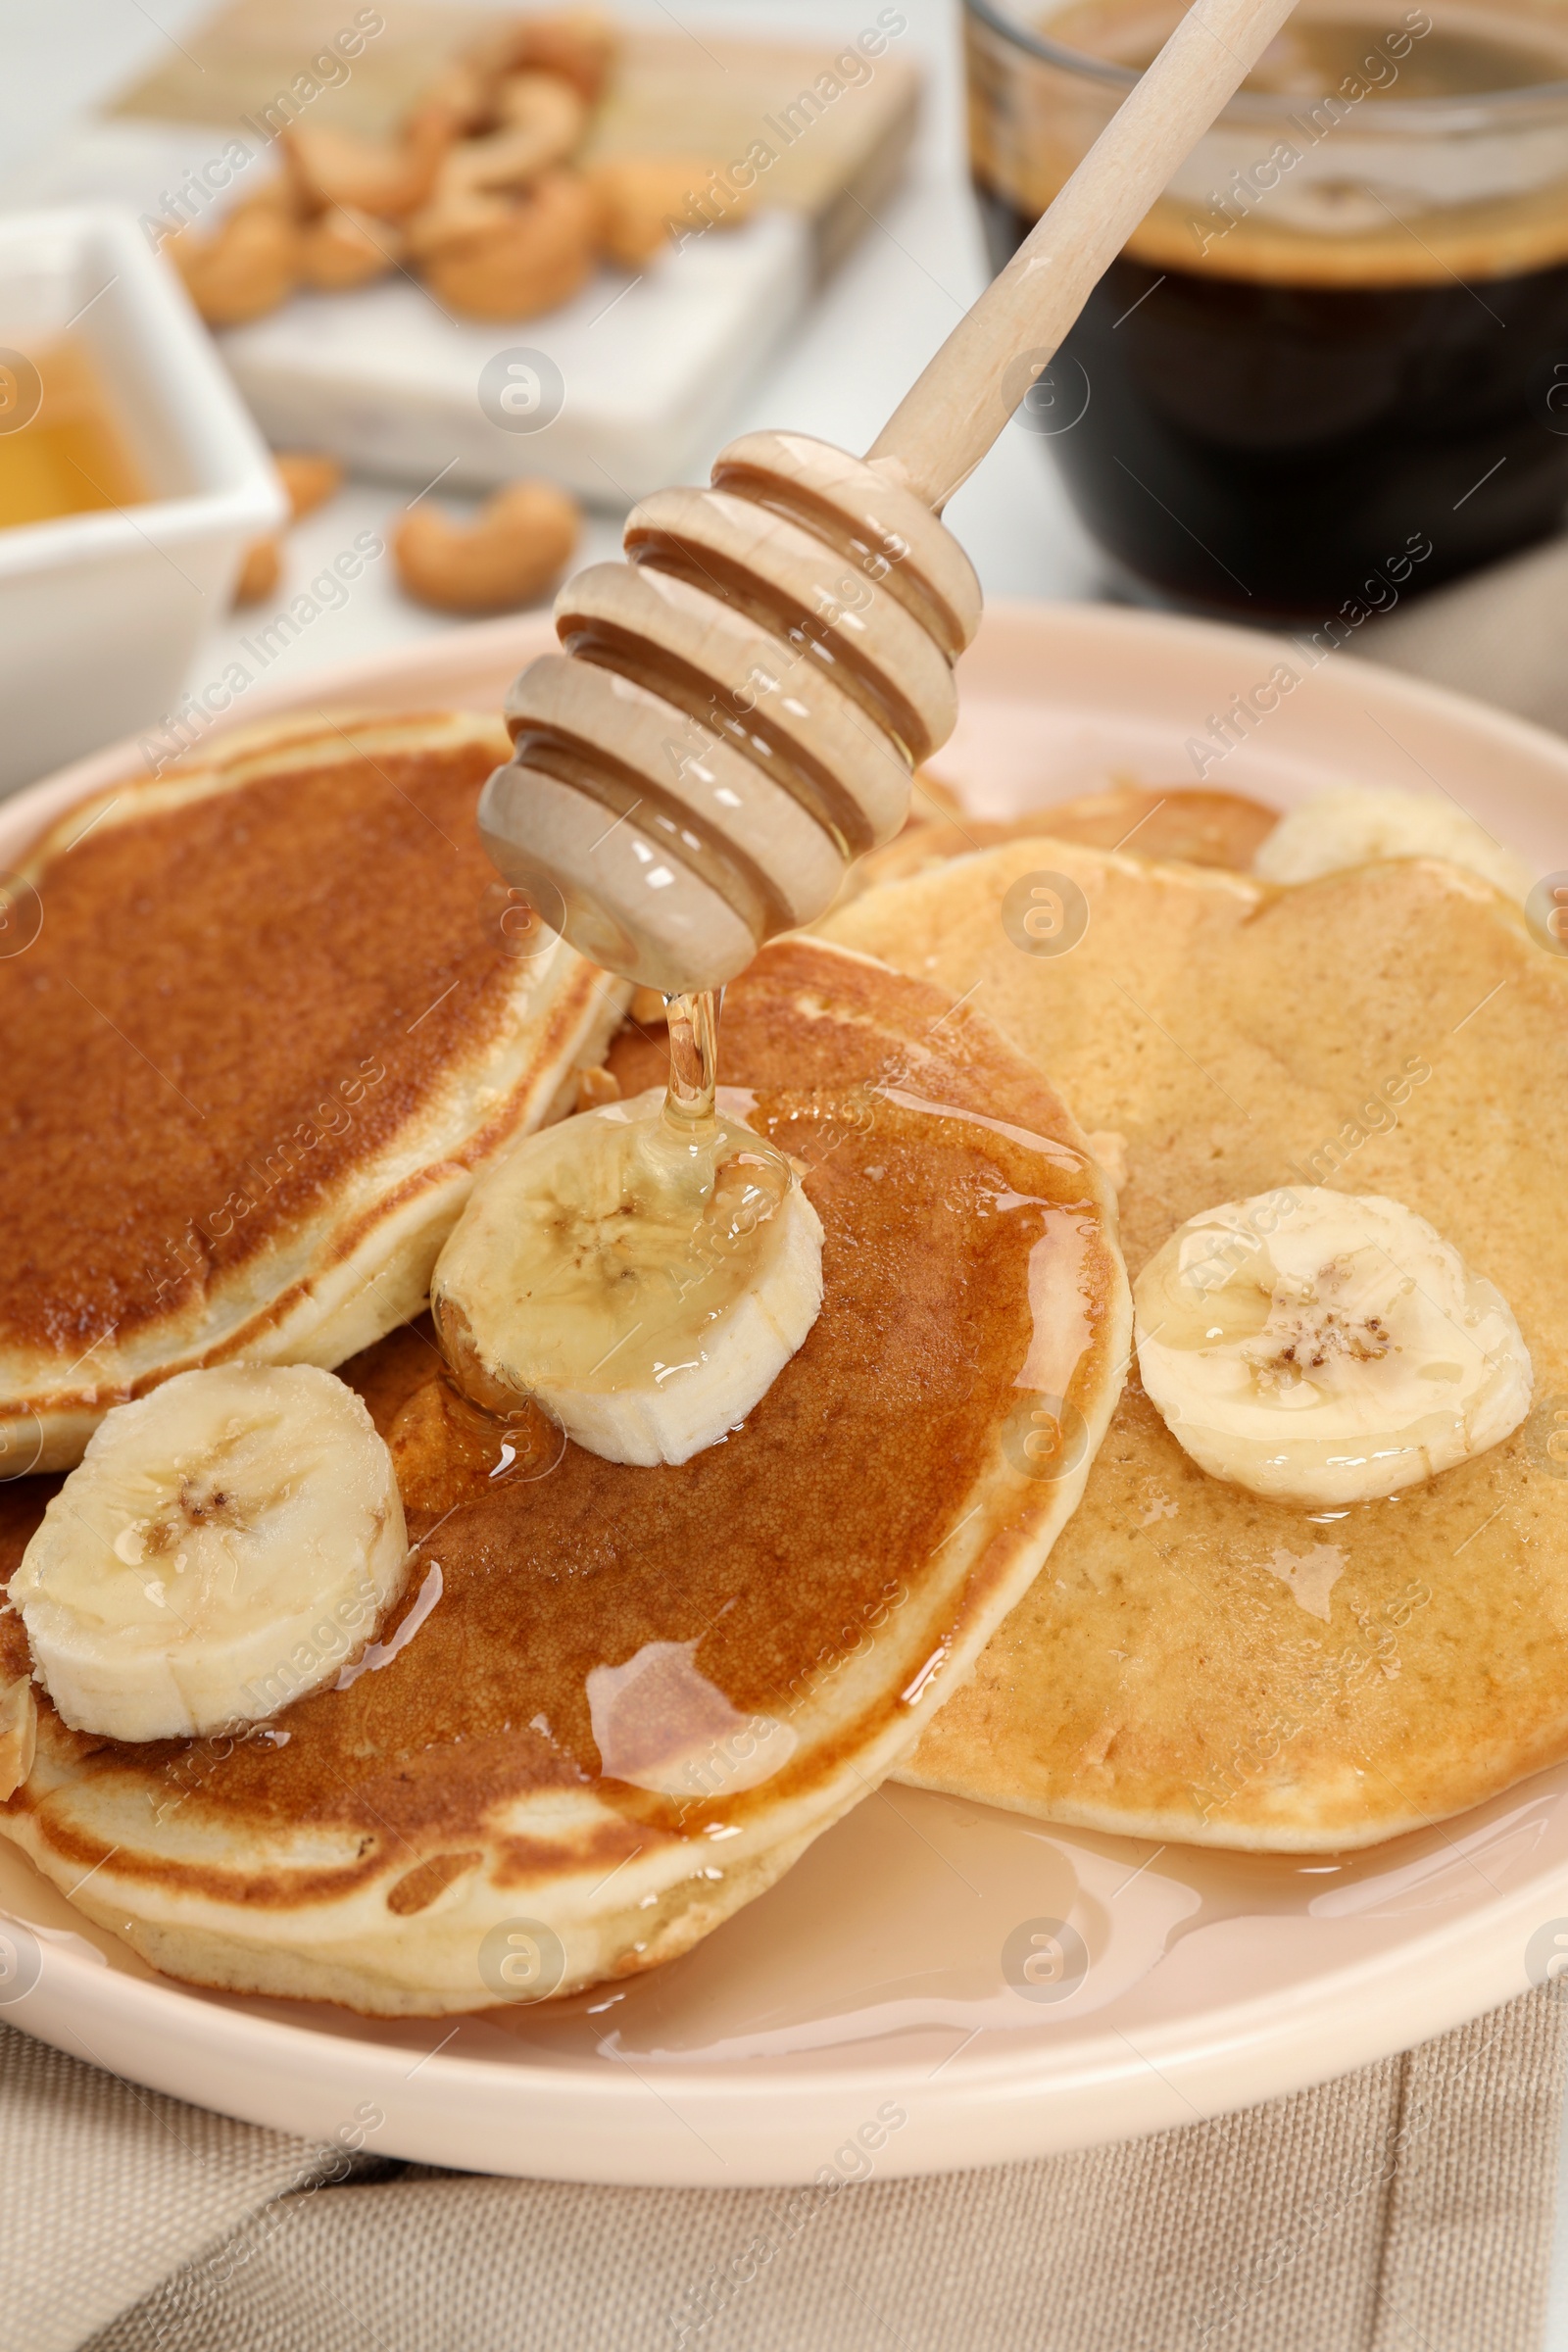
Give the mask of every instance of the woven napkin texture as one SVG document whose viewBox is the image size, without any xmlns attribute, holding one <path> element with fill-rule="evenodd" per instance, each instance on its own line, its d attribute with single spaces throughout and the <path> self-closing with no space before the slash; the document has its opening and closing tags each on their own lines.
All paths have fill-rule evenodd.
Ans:
<svg viewBox="0 0 1568 2352">
<path fill-rule="evenodd" d="M 836 2191 L 623 2189 L 481 2178 L 366 2159 L 239 2124 L 148 2091 L 0 2026 L 0 2343 L 7 2352 L 1539 2352 L 1549 2263 L 1568 2003 L 1552 1985 L 1400 2057 L 1242 2114 L 1088 2153 L 932 2179 L 846 2183 Z"/>
</svg>

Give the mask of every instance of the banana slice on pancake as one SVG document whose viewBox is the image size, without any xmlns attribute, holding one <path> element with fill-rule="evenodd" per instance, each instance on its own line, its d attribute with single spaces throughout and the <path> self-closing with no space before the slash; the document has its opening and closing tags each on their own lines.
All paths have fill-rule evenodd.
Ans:
<svg viewBox="0 0 1568 2352">
<path fill-rule="evenodd" d="M 1312 1187 L 1284 1188 L 1189 1218 L 1154 1255 L 1134 1285 L 1136 1341 L 1143 1387 L 1183 1448 L 1210 1475 L 1264 1495 L 1334 1506 L 1391 1494 L 1499 1444 L 1526 1418 L 1532 1399 L 1531 1362 L 1512 1311 L 1494 1286 L 1475 1275 L 1429 1222 L 1396 1200 Z"/>
<path fill-rule="evenodd" d="M 714 1118 L 699 1127 L 666 1115 L 662 1089 L 573 1117 L 525 1141 L 480 1183 L 443 1250 L 432 1277 L 432 1309 L 449 1358 L 466 1393 L 502 1409 L 535 1398 L 577 1445 L 621 1464 L 681 1463 L 742 1423 L 811 1330 L 822 1302 L 821 1221 L 781 1152 L 738 1116 L 745 1100 L 725 1092 Z"/>
<path fill-rule="evenodd" d="M 95 1432 L 82 1462 L 51 1501 L 9 1589 L 25 1628 L 38 1679 L 68 1728 L 132 1743 L 234 1731 L 333 1679 L 403 1592 L 409 1556 L 404 1511 L 388 1451 L 361 1398 L 335 1376 L 312 1367 L 231 1366 L 177 1375 L 141 1400 L 113 1410 Z"/>
<path fill-rule="evenodd" d="M 1324 788 L 1285 814 L 1257 848 L 1252 869 L 1266 880 L 1295 884 L 1374 860 L 1421 857 L 1439 858 L 1479 875 L 1516 900 L 1525 900 L 1536 877 L 1526 863 L 1449 798 L 1407 792 L 1397 787 L 1346 784 Z"/>
</svg>

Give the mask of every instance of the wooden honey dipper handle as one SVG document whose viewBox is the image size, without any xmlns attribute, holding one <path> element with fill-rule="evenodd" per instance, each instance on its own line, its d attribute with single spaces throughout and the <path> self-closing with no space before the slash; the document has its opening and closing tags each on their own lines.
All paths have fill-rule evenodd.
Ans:
<svg viewBox="0 0 1568 2352">
<path fill-rule="evenodd" d="M 927 366 L 868 452 L 868 460 L 939 513 L 989 451 L 1017 403 L 1016 369 L 1026 354 L 1043 369 L 1078 317 L 1088 296 L 1202 134 L 1250 73 L 1294 7 L 1296 0 L 1196 0 L 1032 231 Z"/>
<path fill-rule="evenodd" d="M 716 988 L 743 969 L 764 939 L 822 914 L 856 856 L 896 834 L 907 815 L 911 768 L 946 741 L 957 714 L 954 665 L 979 626 L 980 583 L 938 514 L 987 451 L 1077 316 L 1091 289 L 1288 15 L 1293 0 L 1198 0 L 1019 251 L 933 360 L 863 461 L 800 434 L 751 433 L 719 454 L 710 489 L 670 489 L 639 502 L 626 523 L 626 563 L 592 565 L 562 590 L 555 615 L 564 654 L 541 657 L 514 682 L 505 710 L 516 751 L 481 795 L 479 827 L 494 861 L 592 961 L 668 995 Z"/>
</svg>

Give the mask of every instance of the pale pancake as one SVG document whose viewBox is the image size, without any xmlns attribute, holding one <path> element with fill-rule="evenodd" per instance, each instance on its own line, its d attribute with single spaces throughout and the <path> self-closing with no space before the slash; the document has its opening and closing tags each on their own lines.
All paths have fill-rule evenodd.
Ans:
<svg viewBox="0 0 1568 2352">
<path fill-rule="evenodd" d="M 1103 849 L 1127 848 L 1143 858 L 1250 870 L 1257 850 L 1278 823 L 1278 810 L 1246 796 L 1213 789 L 1121 785 L 1033 809 L 1010 820 L 982 819 L 967 813 L 945 789 L 939 803 L 927 784 L 917 785 L 909 821 L 894 840 L 857 862 L 839 903 L 844 904 L 881 882 L 907 878 L 979 849 L 1047 836 Z"/>
<path fill-rule="evenodd" d="M 529 956 L 542 934 L 520 936 L 478 839 L 472 811 L 485 777 L 510 749 L 500 725 L 471 713 L 360 717 L 310 712 L 225 737 L 204 760 L 118 786 L 67 812 L 21 864 L 43 917 L 36 938 L 0 961 L 0 1473 L 74 1463 L 104 1409 L 176 1371 L 232 1357 L 333 1365 L 419 1309 L 432 1264 L 482 1161 L 571 1101 L 575 1065 L 597 1061 L 629 992 L 557 941 Z"/>
<path fill-rule="evenodd" d="M 1054 1090 L 985 1023 L 932 990 L 814 941 L 774 945 L 728 995 L 722 1039 L 726 1077 L 755 1093 L 754 1118 L 798 1159 L 825 1228 L 823 1311 L 803 1347 L 739 1431 L 679 1467 L 628 1468 L 577 1450 L 540 1421 L 514 1466 L 445 1386 L 427 1332 L 401 1332 L 346 1368 L 391 1442 L 416 1553 L 407 1604 L 372 1669 L 298 1702 L 246 1739 L 135 1748 L 74 1739 L 42 1703 L 37 1763 L 0 1822 L 49 1877 L 162 1969 L 211 1985 L 336 2000 L 371 2013 L 429 2014 L 494 2005 L 509 1932 L 526 1936 L 524 1996 L 635 1972 L 676 1955 L 767 1886 L 814 1837 L 875 1787 L 1032 1579 L 1076 1500 L 1120 1385 L 1131 1317 L 1110 1195 Z M 1053 1480 L 1029 1456 L 1042 1391 L 1082 1438 Z M 20 1619 L 0 1613 L 0 1686 L 27 1664 Z M 633 1038 L 615 1056 L 633 1085 L 658 1074 L 654 1050 Z M 0 1510 L 15 1558 L 44 1495 Z"/>
<path fill-rule="evenodd" d="M 1457 1811 L 1568 1755 L 1568 1476 L 1546 1448 L 1568 1424 L 1568 1236 L 1561 1211 L 1568 1153 L 1568 962 L 1534 944 L 1517 909 L 1475 876 L 1427 860 L 1371 865 L 1292 889 L 1038 841 L 971 858 L 928 877 L 884 888 L 831 918 L 831 934 L 969 995 L 1050 1072 L 1085 1125 L 1120 1131 L 1130 1174 L 1119 1205 L 1132 1274 L 1190 1214 L 1298 1180 L 1396 1198 L 1429 1219 L 1512 1304 L 1534 1360 L 1537 1408 L 1510 1441 L 1424 1486 L 1332 1516 L 1268 1502 L 1203 1475 L 1171 1437 L 1132 1377 L 1075 1520 L 1041 1579 L 925 1738 L 904 1778 L 1055 1819 L 1164 1839 L 1301 1851 L 1365 1845 Z M 1089 903 L 1088 932 L 1064 955 L 1021 953 L 1001 918 L 1005 891 L 1042 868 L 1076 881 Z"/>
</svg>

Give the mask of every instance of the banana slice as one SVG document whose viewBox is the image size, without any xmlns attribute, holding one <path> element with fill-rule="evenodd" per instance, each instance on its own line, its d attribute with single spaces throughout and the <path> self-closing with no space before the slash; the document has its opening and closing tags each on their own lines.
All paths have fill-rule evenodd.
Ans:
<svg viewBox="0 0 1568 2352">
<path fill-rule="evenodd" d="M 1425 857 L 1441 858 L 1480 875 L 1518 901 L 1528 896 L 1536 877 L 1519 857 L 1504 847 L 1454 803 L 1434 795 L 1409 793 L 1397 788 L 1343 785 L 1326 788 L 1285 815 L 1260 844 L 1253 860 L 1254 871 L 1264 879 L 1281 883 L 1301 883 L 1331 872 L 1380 860 Z"/>
<path fill-rule="evenodd" d="M 0 1686 L 0 1803 L 8 1799 L 30 1776 L 36 1748 L 36 1705 L 31 1681 L 24 1677 Z"/>
<path fill-rule="evenodd" d="M 201 1735 L 261 1719 L 330 1680 L 369 1638 L 406 1582 L 409 1554 L 404 1513 L 388 1451 L 361 1398 L 337 1377 L 313 1367 L 229 1366 L 174 1376 L 142 1399 L 113 1408 L 89 1441 L 84 1458 L 52 1500 L 9 1587 L 26 1628 L 36 1674 L 68 1727 L 130 1742 Z"/>
<path fill-rule="evenodd" d="M 733 1113 L 746 1098 L 719 1096 L 719 1112 L 705 1129 L 686 1133 L 664 1116 L 662 1089 L 564 1120 L 524 1141 L 476 1187 L 434 1270 L 431 1306 L 459 1383 L 479 1401 L 505 1411 L 524 1396 L 537 1400 L 578 1445 L 611 1460 L 647 1466 L 680 1462 L 725 1436 L 752 1410 L 804 1341 L 820 1308 L 822 1227 L 782 1153 Z"/>
<path fill-rule="evenodd" d="M 1208 1474 L 1263 1495 L 1341 1505 L 1391 1494 L 1500 1443 L 1530 1411 L 1532 1365 L 1514 1316 L 1495 1287 L 1468 1271 L 1457 1250 L 1421 1217 L 1391 1199 L 1303 1186 L 1224 1204 L 1187 1221 L 1152 1258 L 1135 1285 L 1135 1335 L 1143 1386 L 1182 1446 Z"/>
</svg>

